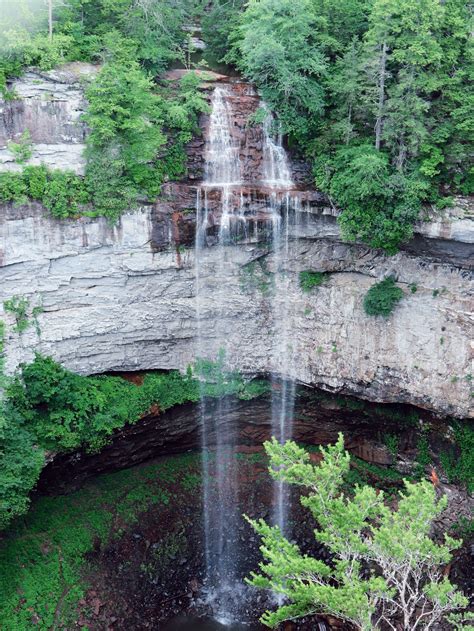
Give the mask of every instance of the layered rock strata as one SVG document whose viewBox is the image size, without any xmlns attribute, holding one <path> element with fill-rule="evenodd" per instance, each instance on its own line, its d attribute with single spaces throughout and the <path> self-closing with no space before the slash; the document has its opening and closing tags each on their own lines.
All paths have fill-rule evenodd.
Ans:
<svg viewBox="0 0 474 631">
<path fill-rule="evenodd" d="M 290 281 L 288 295 L 275 295 L 274 272 L 282 257 L 272 251 L 265 231 L 269 196 L 262 181 L 261 127 L 250 123 L 261 102 L 247 84 L 233 83 L 235 121 L 233 132 L 239 141 L 245 185 L 239 189 L 239 204 L 248 228 L 244 238 L 225 248 L 234 273 L 227 278 L 226 355 L 229 365 L 246 373 L 288 373 L 300 382 L 373 400 L 406 402 L 441 413 L 472 418 L 473 330 L 472 269 L 474 265 L 474 220 L 470 200 L 460 200 L 444 218 L 418 225 L 415 239 L 393 258 L 362 245 L 344 243 L 339 235 L 335 210 L 324 196 L 306 186 L 307 168 L 295 160 L 291 165 L 296 186 L 291 192 L 291 239 L 293 244 L 283 264 Z M 15 331 L 15 314 L 3 311 L 0 316 L 7 324 L 6 367 L 10 373 L 22 362 L 31 360 L 35 351 L 50 355 L 73 370 L 87 374 L 107 371 L 185 368 L 194 361 L 196 352 L 196 286 L 194 252 L 197 190 L 202 186 L 202 140 L 198 138 L 190 147 L 187 180 L 166 186 L 158 203 L 124 215 L 114 227 L 102 219 L 53 220 L 38 204 L 19 207 L 4 205 L 0 211 L 0 304 L 15 295 L 27 298 L 29 326 L 21 335 Z M 200 267 L 208 287 L 206 304 L 201 304 L 201 333 L 210 357 L 219 353 L 215 333 L 219 279 L 220 254 L 213 246 L 212 234 L 218 230 L 221 204 L 218 191 L 209 195 L 208 244 Z M 378 280 L 393 274 L 406 295 L 389 319 L 366 316 L 362 304 L 365 293 Z M 299 361 L 288 367 L 272 350 L 277 300 L 289 300 L 292 307 L 289 341 Z M 326 272 L 325 282 L 308 294 L 301 291 L 298 273 L 308 270 Z M 80 141 L 86 132 L 80 125 L 70 138 Z M 68 133 L 60 120 L 56 133 L 62 137 Z M 77 97 L 64 97 L 70 110 Z M 276 193 L 279 205 L 284 205 L 284 193 Z M 208 119 L 203 116 L 201 124 L 205 136 Z M 46 128 L 55 116 L 49 110 Z"/>
</svg>

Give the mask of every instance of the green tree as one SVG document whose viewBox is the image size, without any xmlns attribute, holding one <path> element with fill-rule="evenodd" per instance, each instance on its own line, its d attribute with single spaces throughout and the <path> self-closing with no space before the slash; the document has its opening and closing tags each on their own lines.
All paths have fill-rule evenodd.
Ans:
<svg viewBox="0 0 474 631">
<path fill-rule="evenodd" d="M 238 32 L 238 38 L 231 57 L 250 79 L 260 87 L 264 97 L 280 115 L 285 131 L 302 142 L 311 131 L 322 113 L 325 101 L 322 80 L 327 68 L 326 60 L 317 43 L 317 22 L 309 0 L 250 0 L 243 15 Z"/>
<path fill-rule="evenodd" d="M 442 48 L 439 41 L 444 13 L 444 7 L 436 0 L 424 0 L 414 3 L 409 0 L 375 0 L 369 19 L 370 26 L 366 36 L 369 61 L 375 53 L 377 60 L 375 65 L 379 69 L 377 75 L 377 97 L 375 107 L 375 144 L 378 150 L 384 142 L 392 154 L 398 170 L 403 170 L 409 157 L 417 156 L 421 144 L 426 137 L 426 113 L 429 108 L 428 95 L 438 87 L 434 71 L 440 64 L 442 57 Z"/>
<path fill-rule="evenodd" d="M 274 439 L 264 445 L 270 460 L 270 473 L 275 479 L 295 485 L 305 490 L 300 503 L 310 511 L 317 524 L 315 539 L 325 545 L 331 554 L 331 563 L 326 563 L 301 553 L 297 545 L 289 542 L 278 528 L 267 525 L 264 520 L 249 521 L 262 539 L 261 549 L 264 559 L 260 564 L 260 573 L 253 573 L 248 583 L 284 596 L 285 603 L 276 610 L 265 612 L 261 619 L 266 626 L 274 627 L 286 620 L 314 614 L 331 614 L 354 625 L 363 631 L 381 629 L 384 624 L 395 631 L 397 622 L 406 631 L 429 628 L 451 611 L 465 607 L 468 602 L 443 573 L 442 568 L 451 559 L 451 551 L 461 544 L 446 535 L 444 544 L 436 544 L 429 536 L 432 523 L 447 505 L 446 496 L 438 501 L 434 486 L 425 481 L 417 484 L 406 482 L 395 510 L 384 504 L 384 494 L 368 486 L 356 486 L 352 495 L 348 496 L 341 490 L 350 467 L 350 456 L 344 449 L 343 438 L 341 434 L 336 444 L 321 450 L 323 459 L 319 466 L 312 465 L 308 453 L 290 440 L 283 446 Z"/>
</svg>

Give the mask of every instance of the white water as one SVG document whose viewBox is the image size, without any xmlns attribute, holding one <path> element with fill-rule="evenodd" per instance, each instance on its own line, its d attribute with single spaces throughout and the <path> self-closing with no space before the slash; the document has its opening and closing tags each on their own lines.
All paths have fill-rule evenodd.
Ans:
<svg viewBox="0 0 474 631">
<path fill-rule="evenodd" d="M 263 107 L 267 110 L 267 116 L 263 124 L 263 184 L 270 189 L 269 202 L 275 224 L 273 235 L 273 251 L 275 282 L 275 288 L 272 305 L 274 326 L 273 340 L 272 415 L 272 433 L 281 444 L 291 438 L 292 434 L 295 394 L 295 381 L 291 378 L 294 373 L 295 354 L 290 342 L 293 315 L 291 307 L 289 286 L 290 276 L 285 267 L 291 259 L 293 241 L 290 237 L 290 230 L 298 214 L 299 197 L 291 192 L 294 187 L 287 155 L 282 143 L 282 138 L 278 125 L 265 103 Z M 281 482 L 274 482 L 274 504 L 272 514 L 273 523 L 279 526 L 285 535 L 290 535 L 288 521 L 290 498 L 285 485 Z"/>
<path fill-rule="evenodd" d="M 214 91 L 205 153 L 206 161 L 205 176 L 201 189 L 197 190 L 196 267 L 196 285 L 198 330 L 196 356 L 214 361 L 216 357 L 210 357 L 206 341 L 203 337 L 202 326 L 205 308 L 211 308 L 214 314 L 213 329 L 213 348 L 226 349 L 226 309 L 228 298 L 229 279 L 233 274 L 232 247 L 227 245 L 231 240 L 235 223 L 243 223 L 241 195 L 237 195 L 241 182 L 240 147 L 230 133 L 233 122 L 228 89 L 218 86 Z M 229 411 L 230 402 L 226 397 L 212 402 L 201 396 L 203 490 L 203 499 L 207 602 L 211 605 L 217 620 L 223 624 L 229 624 L 238 613 L 238 586 L 242 580 L 239 574 L 240 554 L 236 544 L 239 521 L 241 517 L 239 509 L 235 449 L 237 427 L 231 427 L 224 433 L 219 430 L 218 423 Z M 209 198 L 212 194 L 220 196 L 221 212 L 217 243 L 212 255 L 208 256 L 207 232 L 210 222 Z M 215 281 L 211 284 L 206 282 L 204 275 L 211 276 Z"/>
<path fill-rule="evenodd" d="M 294 185 L 292 178 L 287 156 L 282 144 L 282 136 L 279 130 L 279 126 L 266 104 L 261 105 L 267 111 L 267 115 L 263 123 L 263 133 L 264 137 L 263 152 L 263 183 L 273 189 L 279 190 L 284 189 L 292 189 Z"/>
<path fill-rule="evenodd" d="M 197 357 L 211 359 L 209 348 L 225 349 L 229 322 L 226 318 L 232 275 L 235 269 L 235 240 L 247 237 L 247 226 L 244 213 L 246 204 L 239 143 L 232 134 L 234 122 L 231 89 L 219 85 L 214 91 L 205 152 L 206 163 L 204 180 L 197 192 L 196 267 Z M 237 442 L 236 427 L 218 431 L 218 423 L 229 411 L 230 402 L 225 397 L 214 403 L 201 397 L 203 468 L 203 500 L 207 599 L 218 621 L 228 624 L 238 619 L 242 599 L 241 553 L 239 531 L 241 520 L 238 492 L 238 479 L 235 452 Z M 294 187 L 286 154 L 279 134 L 274 135 L 275 122 L 268 108 L 268 115 L 263 125 L 263 157 L 261 187 L 268 192 L 266 211 L 274 263 L 274 294 L 271 299 L 274 325 L 274 342 L 272 352 L 273 374 L 293 374 L 294 354 L 289 344 L 292 314 L 289 299 L 289 276 L 283 268 L 291 253 L 290 227 L 299 200 L 291 192 Z M 291 437 L 295 389 L 294 380 L 274 377 L 272 400 L 272 433 L 282 442 Z M 287 535 L 289 499 L 282 484 L 275 483 L 273 520 Z M 209 318 L 209 308 L 212 312 L 212 345 L 205 339 L 202 325 L 205 318 Z M 216 227 L 216 203 L 219 207 L 218 231 Z M 258 240 L 258 229 L 254 220 L 254 238 Z"/>
</svg>

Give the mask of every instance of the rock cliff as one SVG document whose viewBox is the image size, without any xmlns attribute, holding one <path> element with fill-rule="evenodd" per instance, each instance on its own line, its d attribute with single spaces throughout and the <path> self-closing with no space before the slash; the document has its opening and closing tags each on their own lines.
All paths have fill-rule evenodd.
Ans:
<svg viewBox="0 0 474 631">
<path fill-rule="evenodd" d="M 278 295 L 272 283 L 276 254 L 257 230 L 249 232 L 249 238 L 225 249 L 232 273 L 226 276 L 226 349 L 228 364 L 247 373 L 288 373 L 303 383 L 378 401 L 409 403 L 447 415 L 472 417 L 473 332 L 472 283 L 474 228 L 472 208 L 467 200 L 459 200 L 445 218 L 419 224 L 414 240 L 393 258 L 361 245 L 343 243 L 337 227 L 336 212 L 322 195 L 307 188 L 305 166 L 294 161 L 292 173 L 297 185 L 291 246 L 284 264 L 290 282 L 286 296 Z M 73 370 L 85 373 L 125 370 L 184 368 L 196 357 L 195 232 L 197 183 L 202 175 L 202 141 L 199 137 L 190 147 L 188 180 L 166 186 L 162 200 L 124 216 L 115 227 L 102 219 L 54 220 L 36 203 L 21 207 L 3 206 L 0 210 L 0 304 L 14 295 L 27 297 L 30 326 L 21 335 L 15 331 L 15 315 L 0 311 L 0 318 L 7 322 L 6 367 L 11 373 L 20 362 L 30 360 L 35 350 L 50 355 Z M 32 137 L 39 142 L 41 128 L 54 145 L 69 137 L 68 146 L 80 147 L 85 131 L 75 116 L 81 108 L 77 84 L 61 84 L 66 92 L 58 126 L 53 125 L 56 110 L 27 100 L 11 106 L 8 133 L 21 128 L 20 116 L 29 116 L 33 122 Z M 243 203 L 256 228 L 265 212 L 265 193 L 253 181 L 258 171 L 259 131 L 247 125 L 248 115 L 258 107 L 258 98 L 242 83 L 241 115 L 235 123 L 250 183 Z M 218 355 L 215 324 L 220 278 L 217 248 L 208 247 L 201 264 L 208 290 L 206 303 L 201 305 L 201 336 L 209 356 Z M 406 295 L 389 319 L 365 316 L 361 302 L 371 284 L 392 273 Z M 287 367 L 271 345 L 276 323 L 271 301 L 288 300 L 292 310 L 289 341 L 298 360 Z M 300 270 L 328 272 L 324 285 L 304 294 L 299 285 Z M 33 78 L 24 77 L 26 94 L 37 87 Z M 64 112 L 69 111 L 77 124 L 71 133 Z M 218 226 L 219 200 L 215 200 L 215 222 Z"/>
</svg>

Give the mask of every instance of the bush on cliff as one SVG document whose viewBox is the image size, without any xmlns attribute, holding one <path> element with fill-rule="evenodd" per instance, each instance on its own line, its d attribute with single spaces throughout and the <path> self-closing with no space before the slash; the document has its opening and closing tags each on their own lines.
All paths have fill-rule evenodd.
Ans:
<svg viewBox="0 0 474 631">
<path fill-rule="evenodd" d="M 387 317 L 391 314 L 398 302 L 403 298 L 403 290 L 397 286 L 393 277 L 390 277 L 372 286 L 365 295 L 363 304 L 366 314 L 374 316 L 380 316 Z"/>
<path fill-rule="evenodd" d="M 139 387 L 119 377 L 111 376 L 85 377 L 67 370 L 50 358 L 37 355 L 31 364 L 21 366 L 21 373 L 14 378 L 7 391 L 8 399 L 14 410 L 24 419 L 25 425 L 35 436 L 43 448 L 56 451 L 69 450 L 83 446 L 92 451 L 100 449 L 115 430 L 129 423 L 135 422 L 156 402 L 162 411 L 174 405 L 189 401 L 198 401 L 199 389 L 195 379 L 190 375 L 182 375 L 176 371 L 160 374 L 147 374 Z"/>
</svg>

